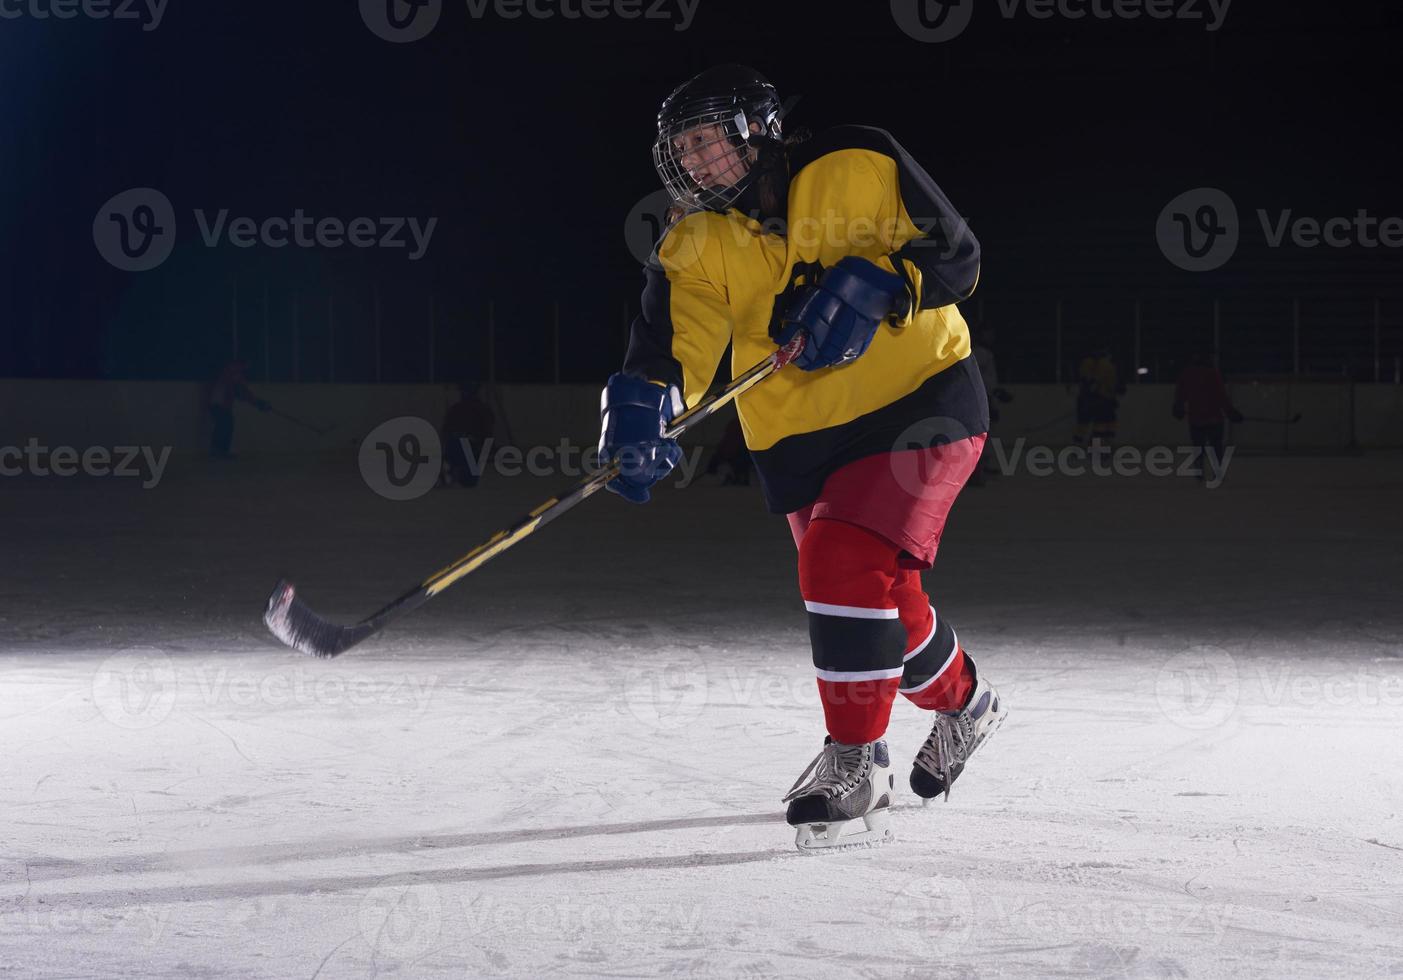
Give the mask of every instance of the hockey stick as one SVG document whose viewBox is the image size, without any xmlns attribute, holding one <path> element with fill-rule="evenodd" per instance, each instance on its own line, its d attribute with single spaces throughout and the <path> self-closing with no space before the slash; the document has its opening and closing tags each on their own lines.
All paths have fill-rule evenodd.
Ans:
<svg viewBox="0 0 1403 980">
<path fill-rule="evenodd" d="M 1279 418 L 1248 416 L 1243 416 L 1242 421 L 1249 422 L 1260 422 L 1285 425 L 1294 424 L 1298 422 L 1302 419 L 1301 413 L 1297 413 L 1288 418 Z"/>
<path fill-rule="evenodd" d="M 548 500 L 448 566 L 435 573 L 370 616 L 353 625 L 341 626 L 321 617 L 301 600 L 293 583 L 280 579 L 267 601 L 264 621 L 274 636 L 288 646 L 319 658 L 333 658 L 382 630 L 388 624 L 419 607 L 490 560 L 531 535 L 601 489 L 621 472 L 618 464 L 613 462 L 607 467 Z M 802 352 L 807 335 L 799 333 L 794 340 L 731 381 L 726 387 L 676 418 L 664 434 L 674 439 L 789 363 Z"/>
<path fill-rule="evenodd" d="M 297 417 L 281 411 L 277 409 L 269 408 L 268 413 L 312 431 L 318 435 L 323 435 L 330 431 L 332 427 L 322 428 Z"/>
</svg>

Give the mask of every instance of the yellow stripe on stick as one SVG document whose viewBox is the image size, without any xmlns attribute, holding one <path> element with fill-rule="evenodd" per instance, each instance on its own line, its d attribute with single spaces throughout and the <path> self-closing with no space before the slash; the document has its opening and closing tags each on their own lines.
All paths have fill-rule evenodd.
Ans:
<svg viewBox="0 0 1403 980">
<path fill-rule="evenodd" d="M 539 518 L 522 525 L 513 532 L 500 532 L 488 542 L 453 565 L 449 566 L 431 578 L 425 585 L 426 591 L 432 596 L 440 593 L 465 576 L 469 574 L 496 555 L 510 547 L 534 531 L 540 524 Z"/>
</svg>

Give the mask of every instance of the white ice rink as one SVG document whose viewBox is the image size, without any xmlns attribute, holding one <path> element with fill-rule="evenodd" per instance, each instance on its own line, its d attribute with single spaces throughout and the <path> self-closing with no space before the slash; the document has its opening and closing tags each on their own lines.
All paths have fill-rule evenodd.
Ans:
<svg viewBox="0 0 1403 980">
<path fill-rule="evenodd" d="M 5 479 L 0 594 L 0 977 L 916 977 L 1391 977 L 1403 975 L 1403 518 L 1403 458 L 1240 459 L 1218 492 L 1179 479 L 1010 478 L 964 494 L 927 588 L 1011 706 L 1008 722 L 942 803 L 922 811 L 905 792 L 892 819 L 898 840 L 885 848 L 808 858 L 795 852 L 779 799 L 820 746 L 822 730 L 787 531 L 752 491 L 704 487 L 663 492 L 649 509 L 594 499 L 379 637 L 329 663 L 278 648 L 259 620 L 267 590 L 286 573 L 319 612 L 357 619 L 462 552 L 564 482 L 491 479 L 476 491 L 444 490 L 405 504 L 381 500 L 343 463 L 177 463 L 152 492 L 118 480 Z M 889 734 L 900 786 L 928 726 L 918 711 L 899 699 Z"/>
</svg>

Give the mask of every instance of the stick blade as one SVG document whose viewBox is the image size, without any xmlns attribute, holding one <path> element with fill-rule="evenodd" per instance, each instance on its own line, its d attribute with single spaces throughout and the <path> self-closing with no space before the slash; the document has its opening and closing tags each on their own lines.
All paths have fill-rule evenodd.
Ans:
<svg viewBox="0 0 1403 980">
<path fill-rule="evenodd" d="M 270 593 L 263 619 L 272 634 L 287 646 L 315 657 L 326 659 L 338 656 L 376 631 L 376 625 L 364 623 L 348 627 L 332 623 L 316 613 L 300 599 L 293 584 L 281 579 Z"/>
</svg>

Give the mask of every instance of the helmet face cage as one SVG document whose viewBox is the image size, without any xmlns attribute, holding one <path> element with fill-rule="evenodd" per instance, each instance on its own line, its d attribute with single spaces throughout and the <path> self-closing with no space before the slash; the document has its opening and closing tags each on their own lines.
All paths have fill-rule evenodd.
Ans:
<svg viewBox="0 0 1403 980">
<path fill-rule="evenodd" d="M 726 99 L 724 105 L 703 105 L 690 112 L 659 120 L 659 136 L 653 148 L 654 165 L 664 186 L 673 200 L 686 209 L 726 212 L 750 183 L 756 151 L 750 140 L 755 137 L 779 138 L 780 132 L 778 100 L 765 99 L 749 115 L 740 99 Z M 701 183 L 683 163 L 684 157 L 693 164 L 693 169 L 708 177 L 706 184 Z M 706 129 L 705 137 L 699 144 L 687 135 L 697 129 Z M 760 133 L 751 133 L 751 122 L 759 124 Z"/>
</svg>

